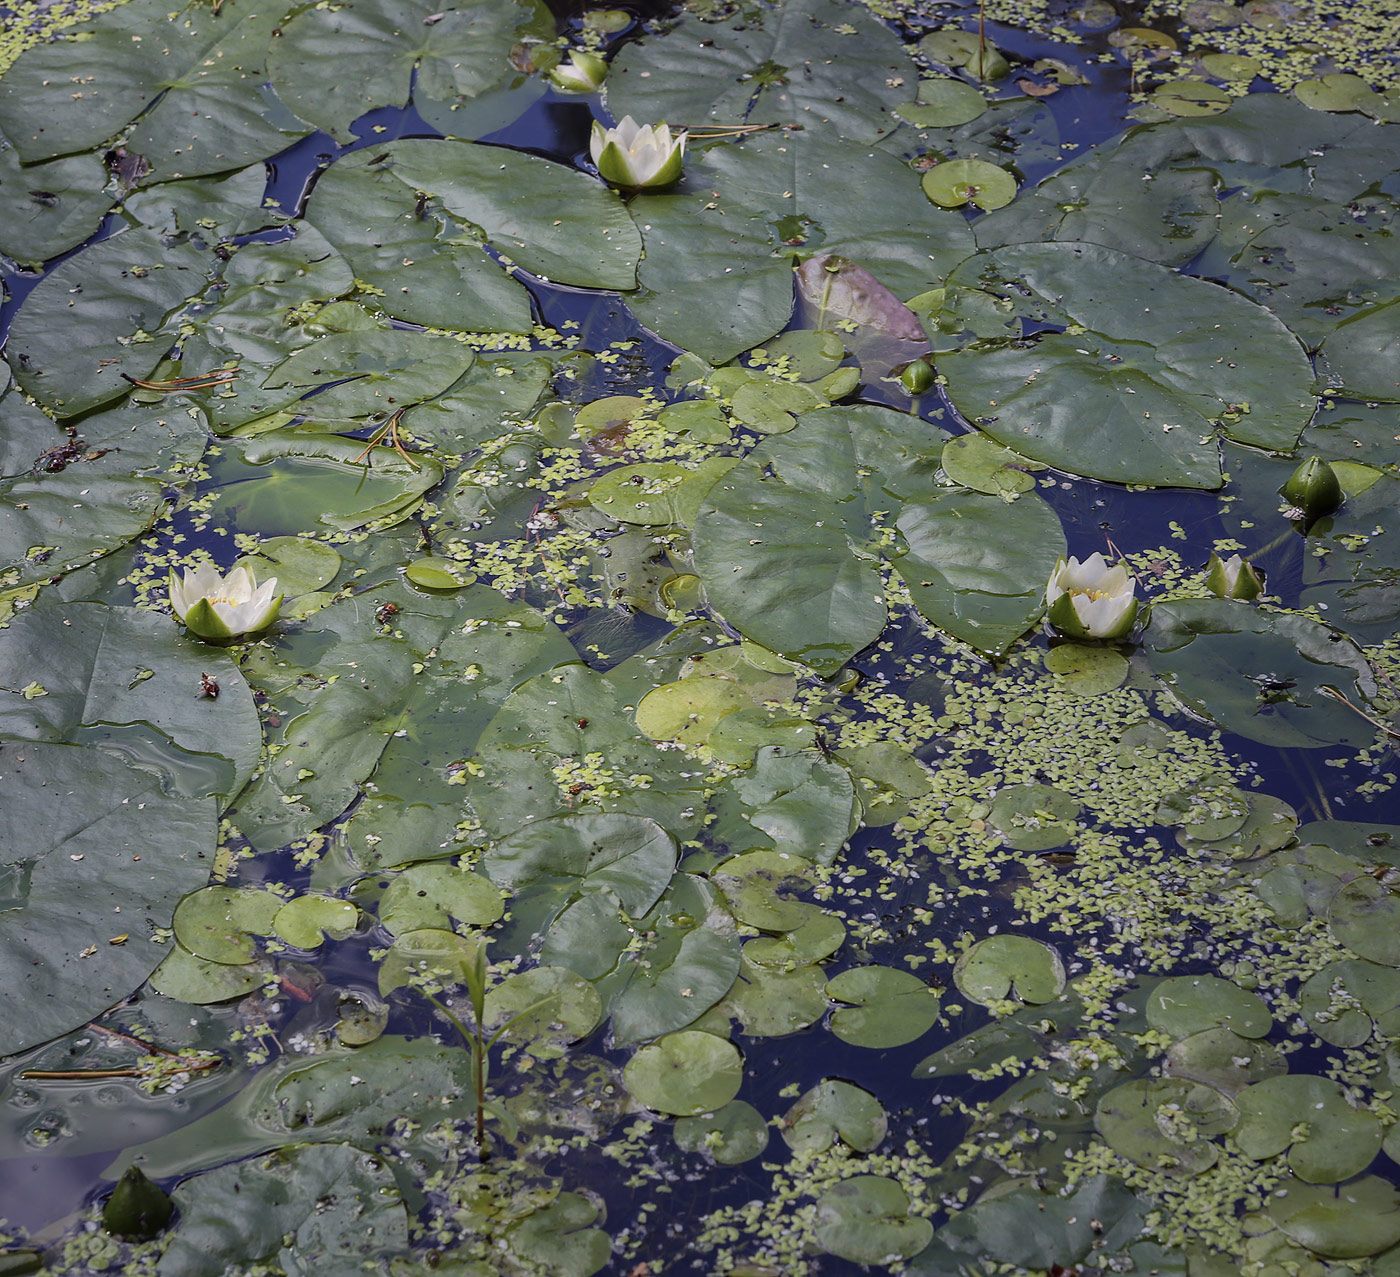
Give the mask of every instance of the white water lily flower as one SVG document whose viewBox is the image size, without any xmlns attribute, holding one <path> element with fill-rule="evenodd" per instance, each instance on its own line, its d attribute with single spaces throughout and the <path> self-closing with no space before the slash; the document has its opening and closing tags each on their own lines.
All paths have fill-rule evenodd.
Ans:
<svg viewBox="0 0 1400 1277">
<path fill-rule="evenodd" d="M 673 137 L 667 124 L 641 126 L 629 115 L 612 128 L 606 129 L 596 120 L 593 125 L 590 143 L 590 155 L 601 176 L 612 185 L 631 189 L 665 186 L 675 181 L 681 176 L 687 135 L 683 131 Z"/>
<path fill-rule="evenodd" d="M 572 50 L 567 61 L 562 61 L 549 71 L 548 78 L 558 88 L 567 92 L 586 93 L 597 89 L 604 81 L 607 71 L 607 62 L 597 55 L 583 50 Z"/>
<path fill-rule="evenodd" d="M 273 577 L 258 585 L 247 567 L 239 564 L 223 577 L 213 565 L 203 564 L 178 579 L 173 569 L 169 575 L 169 597 L 174 614 L 195 635 L 208 641 L 227 640 L 263 629 L 278 618 L 282 598 L 281 594 L 274 594 L 278 579 Z"/>
<path fill-rule="evenodd" d="M 1135 582 L 1121 562 L 1110 567 L 1100 553 L 1095 553 L 1081 563 L 1077 558 L 1059 559 L 1048 580 L 1046 596 L 1049 621 L 1060 633 L 1074 639 L 1119 639 L 1131 632 L 1139 606 L 1135 594 Z"/>
</svg>

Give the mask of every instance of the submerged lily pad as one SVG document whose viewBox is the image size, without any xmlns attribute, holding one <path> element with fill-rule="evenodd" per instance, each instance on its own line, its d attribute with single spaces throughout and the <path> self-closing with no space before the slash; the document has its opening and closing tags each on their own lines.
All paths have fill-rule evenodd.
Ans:
<svg viewBox="0 0 1400 1277">
<path fill-rule="evenodd" d="M 1096 1128 L 1114 1151 L 1146 1169 L 1181 1176 L 1195 1176 L 1209 1169 L 1217 1160 L 1221 1150 L 1210 1138 L 1234 1128 L 1239 1116 L 1232 1102 L 1211 1088 L 1182 1078 L 1138 1079 L 1115 1088 L 1100 1100 L 1095 1117 Z"/>
</svg>

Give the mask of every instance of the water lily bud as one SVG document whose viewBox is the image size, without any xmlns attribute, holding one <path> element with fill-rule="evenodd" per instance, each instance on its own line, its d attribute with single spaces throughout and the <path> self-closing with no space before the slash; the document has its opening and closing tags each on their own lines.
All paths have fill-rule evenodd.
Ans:
<svg viewBox="0 0 1400 1277">
<path fill-rule="evenodd" d="M 1346 498 L 1335 471 L 1330 464 L 1321 458 L 1314 456 L 1301 463 L 1279 491 L 1291 507 L 1301 512 L 1301 517 L 1310 522 L 1330 514 L 1339 508 Z"/>
<path fill-rule="evenodd" d="M 673 137 L 667 124 L 639 126 L 630 115 L 613 127 L 606 129 L 598 122 L 594 121 L 590 142 L 590 155 L 601 177 L 610 184 L 631 190 L 661 187 L 673 183 L 681 176 L 687 135 L 683 131 Z"/>
<path fill-rule="evenodd" d="M 600 87 L 607 75 L 607 63 L 601 56 L 585 51 L 575 50 L 570 52 L 567 61 L 562 61 L 549 71 L 549 80 L 558 88 L 567 92 L 584 93 L 593 91 Z"/>
<path fill-rule="evenodd" d="M 920 358 L 909 363 L 900 374 L 900 381 L 911 395 L 923 394 L 933 386 L 935 378 L 935 370 L 926 359 Z"/>
<path fill-rule="evenodd" d="M 173 568 L 169 575 L 169 596 L 173 613 L 195 636 L 210 642 L 225 641 L 264 629 L 278 618 L 282 596 L 274 593 L 277 583 L 275 576 L 256 586 L 250 569 L 240 564 L 223 577 L 212 565 L 205 564 L 177 579 Z"/>
<path fill-rule="evenodd" d="M 163 1230 L 173 1215 L 174 1206 L 171 1198 L 136 1166 L 129 1166 L 102 1209 L 102 1223 L 107 1232 L 120 1238 L 136 1241 L 151 1240 Z"/>
<path fill-rule="evenodd" d="M 1123 638 L 1132 630 L 1138 611 L 1134 580 L 1121 562 L 1110 567 L 1100 553 L 1095 553 L 1081 563 L 1077 558 L 1059 559 L 1051 573 L 1046 591 L 1047 615 L 1052 626 L 1068 638 L 1109 640 Z"/>
<path fill-rule="evenodd" d="M 1261 594 L 1264 587 L 1263 578 L 1257 569 L 1237 553 L 1232 555 L 1228 560 L 1223 560 L 1213 552 L 1209 561 L 1206 585 L 1218 597 L 1250 602 Z"/>
</svg>

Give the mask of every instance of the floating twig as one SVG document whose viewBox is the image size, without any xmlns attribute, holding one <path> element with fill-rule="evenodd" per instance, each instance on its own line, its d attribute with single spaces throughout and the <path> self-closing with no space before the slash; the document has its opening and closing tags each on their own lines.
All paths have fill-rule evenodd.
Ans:
<svg viewBox="0 0 1400 1277">
<path fill-rule="evenodd" d="M 161 382 L 147 381 L 133 377 L 123 372 L 119 375 L 129 383 L 140 388 L 164 393 L 215 388 L 229 384 L 239 373 L 239 368 L 235 367 L 216 370 L 212 372 L 189 377 L 176 378 Z"/>
<path fill-rule="evenodd" d="M 362 450 L 354 460 L 354 464 L 358 464 L 366 460 L 373 448 L 387 439 L 389 445 L 414 469 L 420 468 L 418 462 L 403 447 L 399 434 L 399 421 L 405 409 L 401 408 L 395 411 L 381 428 L 372 435 Z"/>
</svg>

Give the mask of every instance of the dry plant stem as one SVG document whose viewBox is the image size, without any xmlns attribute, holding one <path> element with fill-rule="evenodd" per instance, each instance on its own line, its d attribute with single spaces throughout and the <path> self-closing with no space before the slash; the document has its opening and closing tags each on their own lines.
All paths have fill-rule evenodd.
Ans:
<svg viewBox="0 0 1400 1277">
<path fill-rule="evenodd" d="M 137 1078 L 143 1076 L 143 1070 L 135 1067 L 89 1070 L 24 1070 L 18 1075 L 24 1079 L 86 1081 L 119 1078 Z M 207 1071 L 218 1066 L 222 1062 L 215 1059 L 207 1061 L 191 1062 L 185 1065 L 184 1071 L 193 1072 Z"/>
<path fill-rule="evenodd" d="M 239 368 L 230 368 L 190 377 L 173 379 L 162 382 L 154 382 L 138 379 L 124 373 L 120 374 L 128 383 L 143 389 L 169 393 L 188 390 L 209 389 L 229 384 L 239 373 Z"/>
<path fill-rule="evenodd" d="M 1400 732 L 1394 729 L 1385 723 L 1362 710 L 1337 690 L 1328 686 L 1322 686 L 1318 690 L 1338 701 L 1394 739 L 1400 739 Z"/>
<path fill-rule="evenodd" d="M 386 440 L 403 459 L 414 469 L 418 469 L 419 465 L 403 446 L 399 436 L 399 421 L 405 410 L 401 408 L 394 412 L 382 427 L 372 435 L 360 453 L 354 458 L 354 463 L 358 464 L 366 459 L 374 447 Z"/>
</svg>

